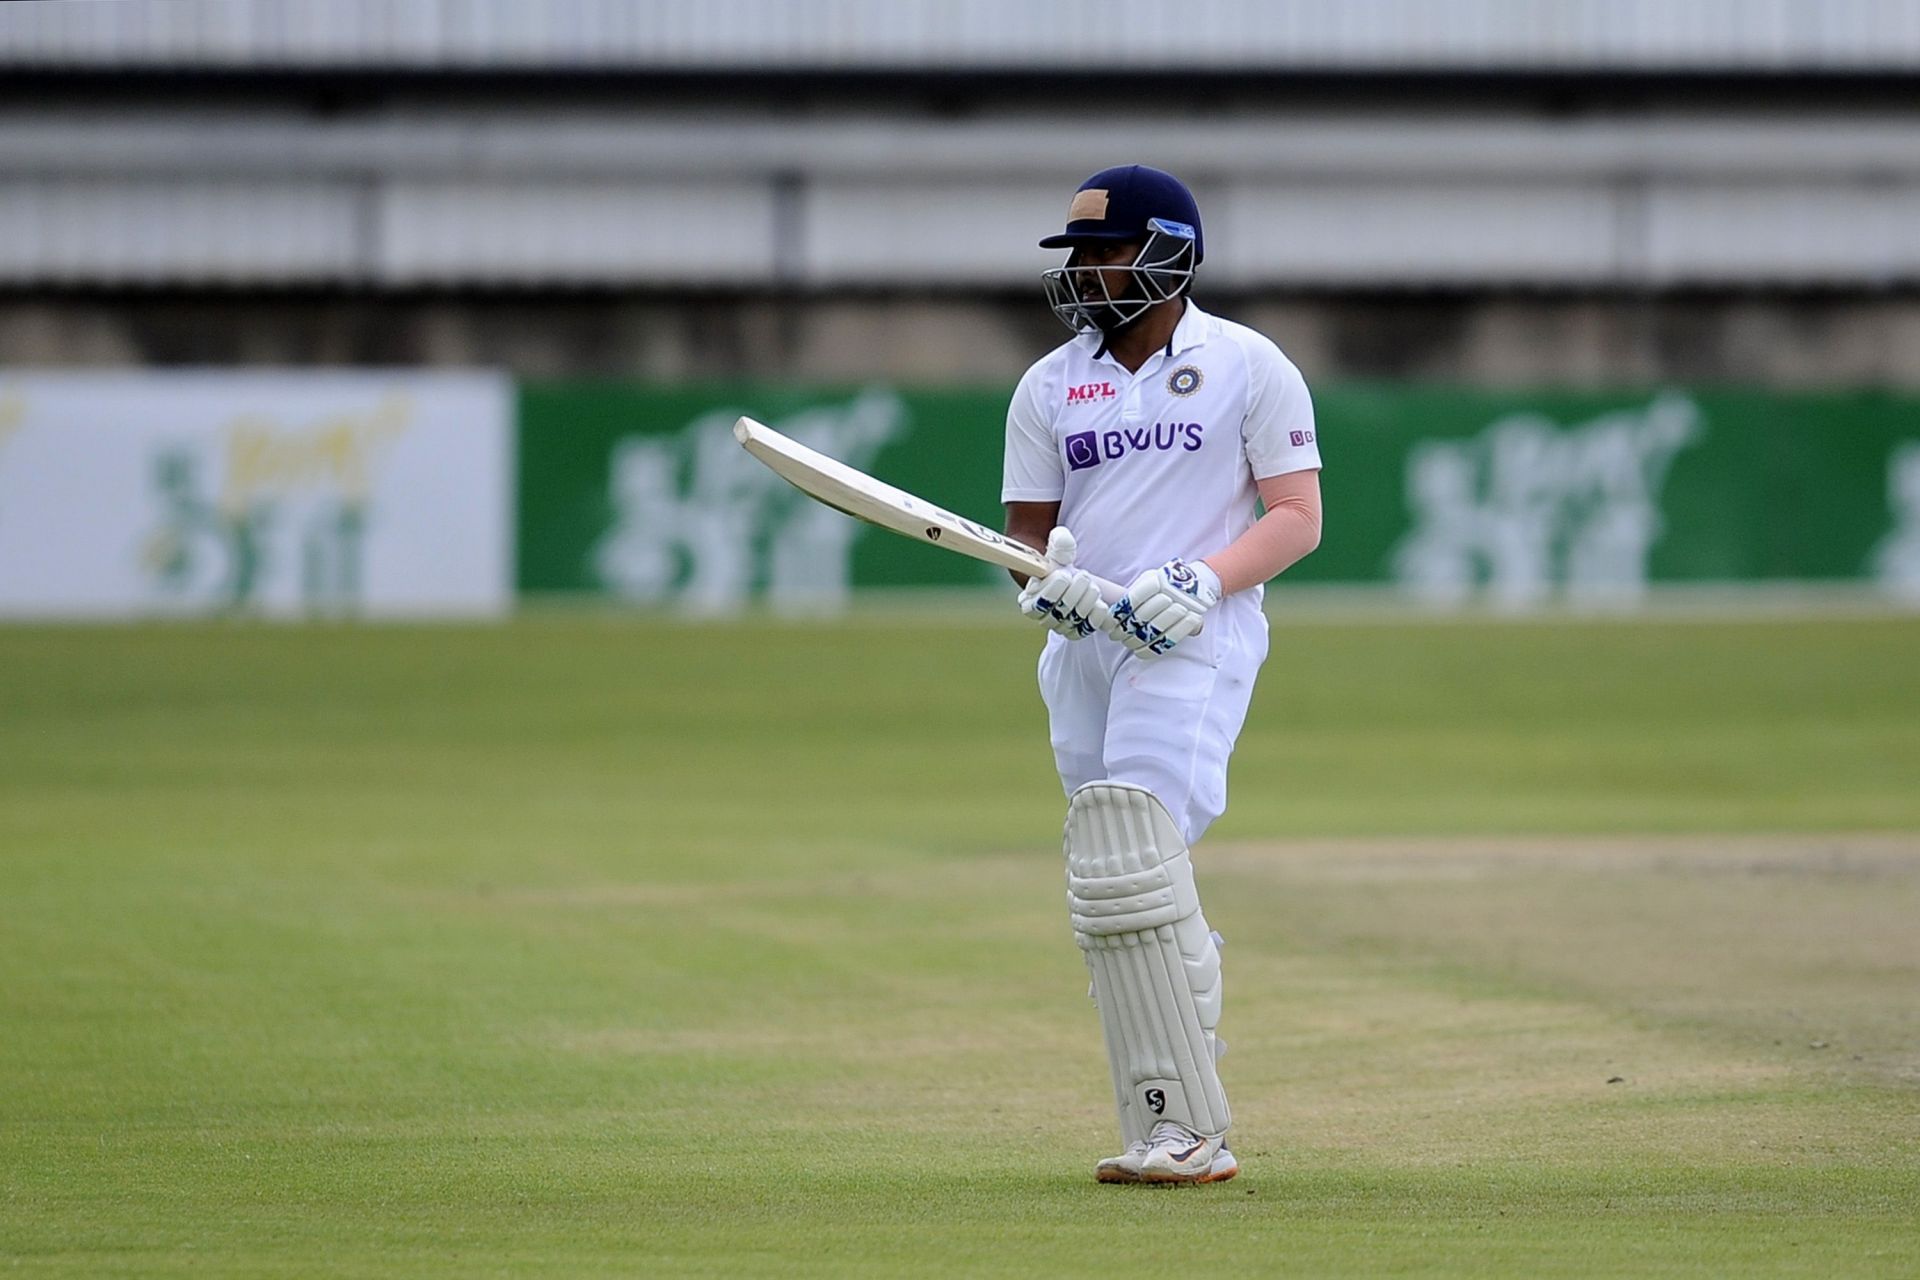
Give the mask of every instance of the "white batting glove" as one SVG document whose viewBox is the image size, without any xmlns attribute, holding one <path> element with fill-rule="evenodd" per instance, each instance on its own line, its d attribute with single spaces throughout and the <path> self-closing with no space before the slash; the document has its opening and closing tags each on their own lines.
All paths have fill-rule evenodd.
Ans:
<svg viewBox="0 0 1920 1280">
<path fill-rule="evenodd" d="M 1071 568 L 1077 552 L 1076 540 L 1065 526 L 1053 528 L 1048 538 L 1046 558 L 1052 569 L 1048 574 L 1032 578 L 1017 596 L 1021 612 L 1071 640 L 1081 639 L 1106 626 L 1108 610 L 1092 577 L 1087 572 Z"/>
<path fill-rule="evenodd" d="M 1104 629 L 1140 658 L 1164 654 L 1201 629 L 1203 616 L 1221 599 L 1220 579 L 1205 562 L 1188 563 L 1177 559 L 1138 575 L 1129 586 L 1126 594 L 1111 610 Z"/>
</svg>

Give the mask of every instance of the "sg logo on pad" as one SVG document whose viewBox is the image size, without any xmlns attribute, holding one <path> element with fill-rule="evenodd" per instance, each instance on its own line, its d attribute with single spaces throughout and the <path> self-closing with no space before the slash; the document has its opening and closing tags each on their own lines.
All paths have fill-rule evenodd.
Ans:
<svg viewBox="0 0 1920 1280">
<path fill-rule="evenodd" d="M 1158 1088 L 1148 1088 L 1144 1093 L 1146 1105 L 1156 1115 L 1163 1114 L 1166 1103 L 1164 1091 Z"/>
</svg>

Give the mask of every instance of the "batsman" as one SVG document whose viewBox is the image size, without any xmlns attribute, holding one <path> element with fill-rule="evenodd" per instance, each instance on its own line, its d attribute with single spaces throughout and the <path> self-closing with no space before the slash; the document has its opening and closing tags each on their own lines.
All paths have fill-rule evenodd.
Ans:
<svg viewBox="0 0 1920 1280">
<path fill-rule="evenodd" d="M 1311 400 L 1299 371 L 1266 336 L 1202 311 L 1189 296 L 1205 247 L 1198 207 L 1190 191 L 1168 172 L 1134 164 L 1096 172 L 1073 194 L 1064 231 L 1039 241 L 1070 256 L 1042 279 L 1052 311 L 1076 335 L 1032 366 L 1017 386 L 1007 416 L 1002 495 L 1009 536 L 1045 551 L 1050 573 L 1021 580 L 1020 612 L 1049 629 L 1038 670 L 1056 765 L 1068 798 L 1064 838 L 1070 922 L 1089 969 L 1111 1068 L 1122 1150 L 1095 1166 L 1102 1183 L 1205 1183 L 1233 1178 L 1239 1165 L 1226 1144 L 1231 1112 L 1217 1069 L 1222 998 L 1219 940 L 1203 914 L 1189 851 L 1226 807 L 1226 769 L 1269 646 L 1262 585 L 1317 547 L 1321 531 L 1320 464 Z M 1119 601 L 1103 602 L 1094 576 L 1129 585 Z"/>
</svg>

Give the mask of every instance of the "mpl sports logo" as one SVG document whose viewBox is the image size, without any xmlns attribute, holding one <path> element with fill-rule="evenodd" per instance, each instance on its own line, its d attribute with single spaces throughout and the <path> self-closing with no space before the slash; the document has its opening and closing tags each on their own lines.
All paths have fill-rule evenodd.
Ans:
<svg viewBox="0 0 1920 1280">
<path fill-rule="evenodd" d="M 1198 423 L 1156 423 L 1149 427 L 1081 432 L 1065 435 L 1062 444 L 1069 470 L 1079 471 L 1122 458 L 1130 453 L 1179 451 L 1194 452 L 1201 448 L 1203 441 L 1203 425 Z"/>
<path fill-rule="evenodd" d="M 1092 382 L 1067 387 L 1066 402 L 1067 406 L 1099 402 L 1117 398 L 1117 392 L 1110 382 Z"/>
</svg>

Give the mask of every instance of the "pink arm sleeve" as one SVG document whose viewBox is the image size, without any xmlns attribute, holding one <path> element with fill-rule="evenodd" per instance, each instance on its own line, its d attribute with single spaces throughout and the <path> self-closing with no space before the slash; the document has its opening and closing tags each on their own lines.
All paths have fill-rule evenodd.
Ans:
<svg viewBox="0 0 1920 1280">
<path fill-rule="evenodd" d="M 1307 470 L 1256 480 L 1266 514 L 1229 546 L 1204 558 L 1219 577 L 1223 594 L 1230 594 L 1270 580 L 1316 548 L 1320 540 L 1322 512 L 1318 470 Z"/>
</svg>

